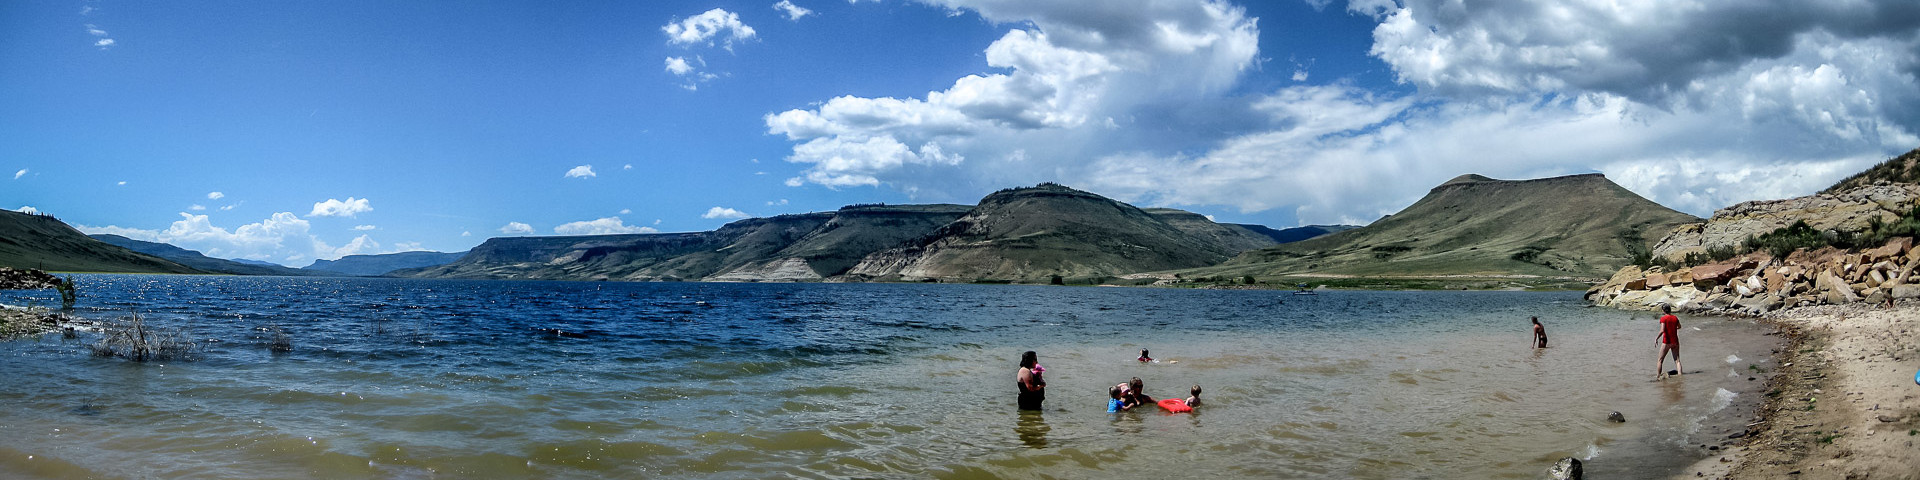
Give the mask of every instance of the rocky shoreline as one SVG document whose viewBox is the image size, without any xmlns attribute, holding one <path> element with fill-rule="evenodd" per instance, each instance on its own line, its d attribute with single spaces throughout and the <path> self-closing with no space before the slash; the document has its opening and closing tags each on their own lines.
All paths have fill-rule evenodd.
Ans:
<svg viewBox="0 0 1920 480">
<path fill-rule="evenodd" d="M 1885 306 L 1895 300 L 1920 299 L 1920 249 L 1913 249 L 1913 238 L 1900 236 L 1877 248 L 1856 252 L 1828 248 L 1812 251 L 1798 251 L 1784 258 L 1774 258 L 1760 251 L 1731 260 L 1668 271 L 1656 266 L 1644 270 L 1634 265 L 1621 269 L 1605 283 L 1589 289 L 1586 299 L 1596 305 L 1628 309 L 1652 310 L 1664 305 L 1691 312 L 1737 315 L 1762 315 L 1786 308 L 1863 303 Z"/>
<path fill-rule="evenodd" d="M 1758 422 L 1730 435 L 1730 447 L 1684 470 L 1677 478 L 1791 478 L 1795 479 L 1920 478 L 1920 455 L 1915 446 L 1920 440 L 1920 385 L 1915 384 L 1914 373 L 1920 369 L 1920 345 L 1912 341 L 1920 331 L 1920 301 L 1898 301 L 1892 306 L 1860 304 L 1806 306 L 1778 311 L 1762 316 L 1778 325 L 1790 341 L 1777 357 L 1783 367 L 1773 372 L 1766 385 L 1767 397 Z"/>
</svg>

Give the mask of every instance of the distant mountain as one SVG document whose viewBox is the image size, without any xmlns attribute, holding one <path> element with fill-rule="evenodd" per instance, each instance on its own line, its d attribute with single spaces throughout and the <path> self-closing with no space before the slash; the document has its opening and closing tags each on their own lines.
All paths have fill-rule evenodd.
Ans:
<svg viewBox="0 0 1920 480">
<path fill-rule="evenodd" d="M 1214 223 L 1197 214 L 1171 209 L 1146 210 L 1058 185 L 1044 184 L 1036 187 L 1006 190 L 984 198 L 979 205 L 853 205 L 833 211 L 740 220 L 708 232 L 552 237 L 491 238 L 458 260 L 444 265 L 396 271 L 390 275 L 441 278 L 657 281 L 980 281 L 1045 282 L 1056 276 L 1078 278 L 1210 265 L 1245 250 L 1275 244 L 1267 234 L 1249 226 Z"/>
<path fill-rule="evenodd" d="M 128 249 L 133 251 L 166 259 L 204 272 L 243 275 L 264 275 L 307 276 L 315 273 L 273 264 L 252 264 L 231 260 L 208 257 L 197 251 L 184 249 L 170 244 L 135 240 L 123 236 L 108 234 L 97 234 L 88 236 L 96 240 Z"/>
<path fill-rule="evenodd" d="M 997 281 L 1040 282 L 1055 276 L 1067 278 L 1103 277 L 1137 272 L 1200 267 L 1220 262 L 1245 249 L 1272 242 L 1248 230 L 1215 224 L 1194 213 L 1162 210 L 1157 214 L 1100 196 L 1055 184 L 1042 184 L 1037 187 L 1002 190 L 986 197 L 964 216 L 907 245 L 871 254 L 849 271 L 850 278 L 886 280 Z"/>
<path fill-rule="evenodd" d="M 316 260 L 310 265 L 301 269 L 305 271 L 357 276 L 379 276 L 397 270 L 438 266 L 453 262 L 466 254 L 466 252 L 445 253 L 430 251 L 412 251 L 386 254 L 349 255 L 336 260 Z"/>
<path fill-rule="evenodd" d="M 1864 171 L 1851 176 L 1820 192 L 1824 194 L 1836 194 L 1871 185 L 1879 181 L 1912 184 L 1920 183 L 1920 147 L 1876 165 Z"/>
<path fill-rule="evenodd" d="M 1644 251 L 1673 228 L 1700 219 L 1651 202 L 1596 174 L 1517 181 L 1497 180 L 1477 175 L 1463 175 L 1432 189 L 1427 196 L 1405 209 L 1365 227 L 1247 252 L 1220 266 L 1195 270 L 1195 275 L 1276 275 L 1319 274 L 1366 275 L 1486 275 L 1517 274 L 1603 278 L 1629 262 L 1632 250 Z"/>
<path fill-rule="evenodd" d="M 53 271 L 140 273 L 203 273 L 188 266 L 93 239 L 51 216 L 27 214 L 12 211 L 0 210 L 0 265 L 23 269 L 34 268 Z"/>
<path fill-rule="evenodd" d="M 1351 225 L 1313 225 L 1276 230 L 1262 225 L 1240 224 L 1234 224 L 1265 236 L 1277 243 L 1291 243 L 1362 227 Z"/>
<path fill-rule="evenodd" d="M 264 266 L 284 266 L 276 263 L 256 260 L 238 258 L 228 259 L 235 262 L 249 265 Z"/>
</svg>

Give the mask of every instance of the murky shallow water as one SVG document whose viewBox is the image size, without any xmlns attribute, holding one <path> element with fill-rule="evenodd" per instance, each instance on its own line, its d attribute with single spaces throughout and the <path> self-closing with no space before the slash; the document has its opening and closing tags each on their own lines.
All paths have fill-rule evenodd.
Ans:
<svg viewBox="0 0 1920 480">
<path fill-rule="evenodd" d="M 184 326 L 207 347 L 195 361 L 142 364 L 88 356 L 90 336 L 64 341 L 57 336 L 0 343 L 0 477 L 457 478 L 700 476 L 720 478 L 825 477 L 1060 478 L 1214 476 L 1298 478 L 1536 478 L 1560 456 L 1586 457 L 1588 474 L 1610 478 L 1665 477 L 1704 455 L 1698 448 L 1748 420 L 1759 397 L 1750 364 L 1770 371 L 1768 328 L 1746 321 L 1683 317 L 1684 361 L 1698 375 L 1653 382 L 1654 320 L 1645 314 L 1582 307 L 1578 293 L 1476 292 L 1331 292 L 1309 297 L 1277 292 L 952 285 L 638 284 L 82 275 L 82 315 L 104 318 L 136 311 L 160 326 Z M 1106 387 L 1138 375 L 1155 396 L 1182 396 L 1191 384 L 1204 385 L 1206 404 L 1193 414 L 1105 413 Z M 1024 415 L 1015 412 L 1012 385 L 1017 355 L 1036 349 L 1050 381 L 1046 411 Z M 274 323 L 292 332 L 294 352 L 272 354 L 260 329 Z M 1555 348 L 1529 349 L 1530 315 L 1546 323 Z M 18 304 L 49 292 L 0 292 L 0 302 Z M 1161 363 L 1135 363 L 1140 348 L 1150 348 Z M 1625 425 L 1604 420 L 1615 409 L 1628 416 Z"/>
</svg>

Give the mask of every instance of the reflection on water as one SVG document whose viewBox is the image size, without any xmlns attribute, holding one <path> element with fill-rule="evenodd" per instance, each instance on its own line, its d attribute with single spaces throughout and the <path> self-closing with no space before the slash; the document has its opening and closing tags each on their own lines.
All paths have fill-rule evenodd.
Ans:
<svg viewBox="0 0 1920 480">
<path fill-rule="evenodd" d="M 157 326 L 182 326 L 206 347 L 195 361 L 144 365 L 87 355 L 91 334 L 0 342 L 0 477 L 561 478 L 642 477 L 1094 477 L 1124 471 L 1136 476 L 1533 478 L 1561 456 L 1581 456 L 1595 477 L 1646 477 L 1671 473 L 1690 461 L 1691 437 L 1715 435 L 1714 425 L 1736 423 L 1761 397 L 1745 376 L 1691 375 L 1656 384 L 1643 371 L 1652 317 L 1582 306 L 1577 292 L 1334 292 L 1297 297 L 1270 292 L 949 285 L 589 283 L 83 275 L 83 315 L 105 318 L 135 310 Z M 1764 367 L 1775 339 L 1751 322 L 1689 319 L 1688 362 L 1738 358 Z M 1151 396 L 1183 398 L 1188 385 L 1205 385 L 1207 403 L 1191 414 L 1166 414 L 1153 407 L 1106 414 L 1107 386 L 1140 376 Z M 1007 372 L 1025 350 L 1037 350 L 1048 369 L 1047 413 L 1018 413 Z M 1554 349 L 1532 349 L 1529 315 L 1554 325 Z M 279 325 L 293 335 L 294 351 L 275 355 L 263 327 Z M 0 292 L 0 303 L 18 304 L 41 292 Z M 1607 423 L 1605 413 L 1618 410 L 1631 422 Z M 1132 360 L 1147 347 L 1161 363 Z"/>
<path fill-rule="evenodd" d="M 1017 415 L 1017 422 L 1015 430 L 1022 443 L 1029 448 L 1043 449 L 1048 447 L 1046 435 L 1052 429 L 1046 422 L 1043 415 L 1038 411 L 1020 410 Z"/>
</svg>

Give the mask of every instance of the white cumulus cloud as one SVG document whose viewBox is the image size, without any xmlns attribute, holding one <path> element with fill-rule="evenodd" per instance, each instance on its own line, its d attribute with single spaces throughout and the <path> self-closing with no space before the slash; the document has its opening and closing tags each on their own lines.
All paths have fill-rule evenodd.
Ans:
<svg viewBox="0 0 1920 480">
<path fill-rule="evenodd" d="M 656 229 L 644 226 L 625 226 L 622 219 L 616 216 L 601 218 L 595 220 L 571 222 L 554 227 L 555 234 L 566 235 L 594 235 L 617 234 L 656 233 Z"/>
<path fill-rule="evenodd" d="M 713 219 L 740 219 L 751 218 L 753 215 L 730 208 L 715 206 L 702 215 L 702 218 Z"/>
<path fill-rule="evenodd" d="M 29 170 L 24 168 L 17 171 L 12 177 L 17 180 L 26 174 Z"/>
<path fill-rule="evenodd" d="M 534 229 L 529 224 L 518 222 L 510 222 L 499 229 L 500 232 L 508 234 L 530 234 L 534 232 Z"/>
<path fill-rule="evenodd" d="M 565 178 L 589 178 L 594 177 L 597 175 L 593 170 L 591 165 L 580 165 L 568 170 L 564 175 Z"/>
<path fill-rule="evenodd" d="M 665 70 L 676 75 L 686 75 L 694 70 L 684 57 L 667 57 L 665 60 Z"/>
<path fill-rule="evenodd" d="M 359 225 L 352 227 L 352 230 L 359 231 L 366 231 L 375 230 L 377 227 L 373 225 Z"/>
<path fill-rule="evenodd" d="M 344 201 L 336 199 L 329 199 L 325 201 L 315 203 L 312 210 L 309 214 L 310 217 L 318 217 L 333 216 L 353 218 L 360 213 L 371 211 L 370 201 L 366 199 L 359 199 L 350 197 Z"/>
<path fill-rule="evenodd" d="M 33 215 L 43 213 L 38 209 L 31 206 L 23 206 L 13 211 L 21 213 Z"/>
<path fill-rule="evenodd" d="M 311 224 L 290 212 L 279 212 L 264 220 L 229 229 L 215 225 L 208 216 L 182 212 L 177 220 L 164 229 L 154 230 L 113 226 L 97 227 L 76 225 L 77 229 L 90 234 L 115 234 L 138 240 L 167 243 L 218 258 L 243 258 L 259 260 L 312 258 L 335 259 L 345 255 L 377 251 L 379 244 L 365 234 L 339 247 L 333 246 L 310 233 Z"/>
<path fill-rule="evenodd" d="M 668 36 L 669 43 L 687 45 L 706 43 L 712 45 L 714 38 L 719 38 L 722 43 L 729 46 L 734 42 L 752 39 L 756 36 L 755 30 L 741 22 L 737 14 L 720 8 L 716 8 L 697 15 L 672 22 L 662 27 L 662 31 Z"/>
<path fill-rule="evenodd" d="M 797 5 L 790 0 L 781 0 L 773 5 L 774 10 L 779 11 L 791 21 L 796 21 L 803 17 L 815 13 L 811 10 Z"/>
<path fill-rule="evenodd" d="M 207 194 L 206 197 L 208 199 L 216 200 L 226 197 L 222 192 L 215 191 Z"/>
</svg>

